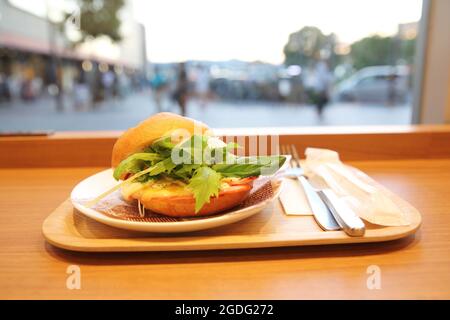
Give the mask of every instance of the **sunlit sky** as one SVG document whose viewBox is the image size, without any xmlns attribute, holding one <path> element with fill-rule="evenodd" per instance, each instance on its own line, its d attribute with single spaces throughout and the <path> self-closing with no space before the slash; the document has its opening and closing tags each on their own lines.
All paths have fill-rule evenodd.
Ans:
<svg viewBox="0 0 450 320">
<path fill-rule="evenodd" d="M 398 24 L 420 20 L 422 0 L 127 0 L 133 11 L 136 19 L 145 25 L 148 57 L 151 62 L 173 62 L 189 60 L 225 60 L 236 59 L 248 61 L 258 60 L 280 64 L 283 60 L 283 48 L 287 41 L 289 34 L 298 30 L 305 26 L 317 26 L 326 34 L 333 32 L 338 36 L 340 42 L 348 44 L 366 36 L 376 33 L 383 35 L 395 34 Z M 41 16 L 46 16 L 46 1 L 50 8 L 60 8 L 72 1 L 63 2 L 59 0 L 9 0 L 17 5 Z"/>
<path fill-rule="evenodd" d="M 237 59 L 249 61 L 259 60 L 280 64 L 283 60 L 282 50 L 290 34 L 306 25 L 317 26 L 325 33 L 335 32 L 341 42 L 349 43 L 374 33 L 385 35 L 396 33 L 398 24 L 420 20 L 422 0 L 265 0 L 133 0 L 133 8 L 137 19 L 146 26 L 148 57 L 152 62 L 164 62 L 190 60 L 222 60 Z"/>
</svg>

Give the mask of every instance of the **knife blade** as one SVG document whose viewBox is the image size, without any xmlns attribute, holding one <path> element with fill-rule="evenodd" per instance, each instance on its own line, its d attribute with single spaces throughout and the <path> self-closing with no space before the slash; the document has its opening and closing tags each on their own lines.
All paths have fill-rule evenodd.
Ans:
<svg viewBox="0 0 450 320">
<path fill-rule="evenodd" d="M 318 224 L 323 230 L 328 231 L 334 231 L 342 229 L 335 219 L 331 211 L 327 207 L 316 191 L 306 179 L 304 176 L 297 176 L 297 179 L 303 188 L 307 199 L 311 208 L 314 218 Z"/>
<path fill-rule="evenodd" d="M 331 189 L 323 189 L 318 191 L 318 194 L 326 204 L 332 213 L 334 217 L 337 222 L 348 235 L 355 237 L 359 237 L 365 235 L 365 225 L 359 216 L 356 215 L 353 210 L 340 199 L 337 196 Z"/>
</svg>

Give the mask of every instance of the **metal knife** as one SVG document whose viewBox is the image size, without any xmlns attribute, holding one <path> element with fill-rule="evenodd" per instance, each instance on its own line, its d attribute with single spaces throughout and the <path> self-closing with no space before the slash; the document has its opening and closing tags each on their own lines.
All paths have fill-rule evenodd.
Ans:
<svg viewBox="0 0 450 320">
<path fill-rule="evenodd" d="M 353 236 L 363 236 L 365 233 L 365 224 L 348 205 L 347 205 L 335 194 L 333 190 L 329 189 L 322 189 L 317 192 L 320 197 L 326 204 L 330 210 L 334 217 L 337 222 L 348 235 Z"/>
<path fill-rule="evenodd" d="M 328 231 L 333 231 L 340 230 L 341 226 L 337 222 L 331 211 L 329 210 L 324 202 L 316 191 L 303 175 L 296 175 L 297 179 L 302 186 L 304 190 L 313 214 L 314 218 L 318 224 L 323 230 Z"/>
</svg>

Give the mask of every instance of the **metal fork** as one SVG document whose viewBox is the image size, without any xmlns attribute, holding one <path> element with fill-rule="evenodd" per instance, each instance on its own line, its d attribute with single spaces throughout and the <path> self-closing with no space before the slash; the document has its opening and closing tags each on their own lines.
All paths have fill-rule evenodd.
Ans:
<svg viewBox="0 0 450 320">
<path fill-rule="evenodd" d="M 281 150 L 282 154 L 291 155 L 290 160 L 290 168 L 282 172 L 281 176 L 297 180 L 300 184 L 306 196 L 314 218 L 318 225 L 325 231 L 331 231 L 340 230 L 341 228 L 334 218 L 333 215 L 316 191 L 307 180 L 302 169 L 296 148 L 290 145 L 282 145 Z"/>
<path fill-rule="evenodd" d="M 290 154 L 291 158 L 290 162 L 291 168 L 286 171 L 284 175 L 287 177 L 298 179 L 304 189 L 315 218 L 319 225 L 326 230 L 339 230 L 341 227 L 349 236 L 362 236 L 365 232 L 365 226 L 362 220 L 344 203 L 339 199 L 331 189 L 317 189 L 312 186 L 307 179 L 301 166 L 300 159 L 295 145 L 281 145 L 281 152 L 284 154 Z M 324 203 L 331 213 L 331 217 L 325 213 L 322 208 Z M 321 199 L 322 204 L 319 204 L 317 198 Z"/>
</svg>

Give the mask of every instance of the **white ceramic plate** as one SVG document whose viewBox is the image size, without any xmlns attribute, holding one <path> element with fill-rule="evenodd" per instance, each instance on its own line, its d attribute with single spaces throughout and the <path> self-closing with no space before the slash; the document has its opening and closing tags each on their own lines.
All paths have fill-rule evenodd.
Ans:
<svg viewBox="0 0 450 320">
<path fill-rule="evenodd" d="M 277 198 L 281 188 L 281 181 L 271 181 L 267 178 L 260 178 L 255 181 L 255 185 L 249 198 L 253 196 L 252 200 L 241 206 L 223 213 L 213 216 L 179 220 L 153 214 L 154 221 L 140 221 L 138 216 L 134 219 L 124 219 L 115 217 L 114 215 L 106 214 L 95 208 L 90 208 L 84 205 L 86 201 L 94 198 L 106 190 L 110 189 L 118 183 L 112 176 L 112 170 L 109 169 L 93 175 L 80 182 L 72 191 L 71 196 L 72 203 L 76 209 L 86 216 L 106 225 L 122 229 L 145 232 L 168 233 L 187 232 L 207 229 L 221 226 L 233 223 L 249 217 L 259 212 Z M 115 197 L 119 198 L 118 193 L 116 193 Z M 268 193 L 266 189 L 270 189 Z"/>
</svg>

